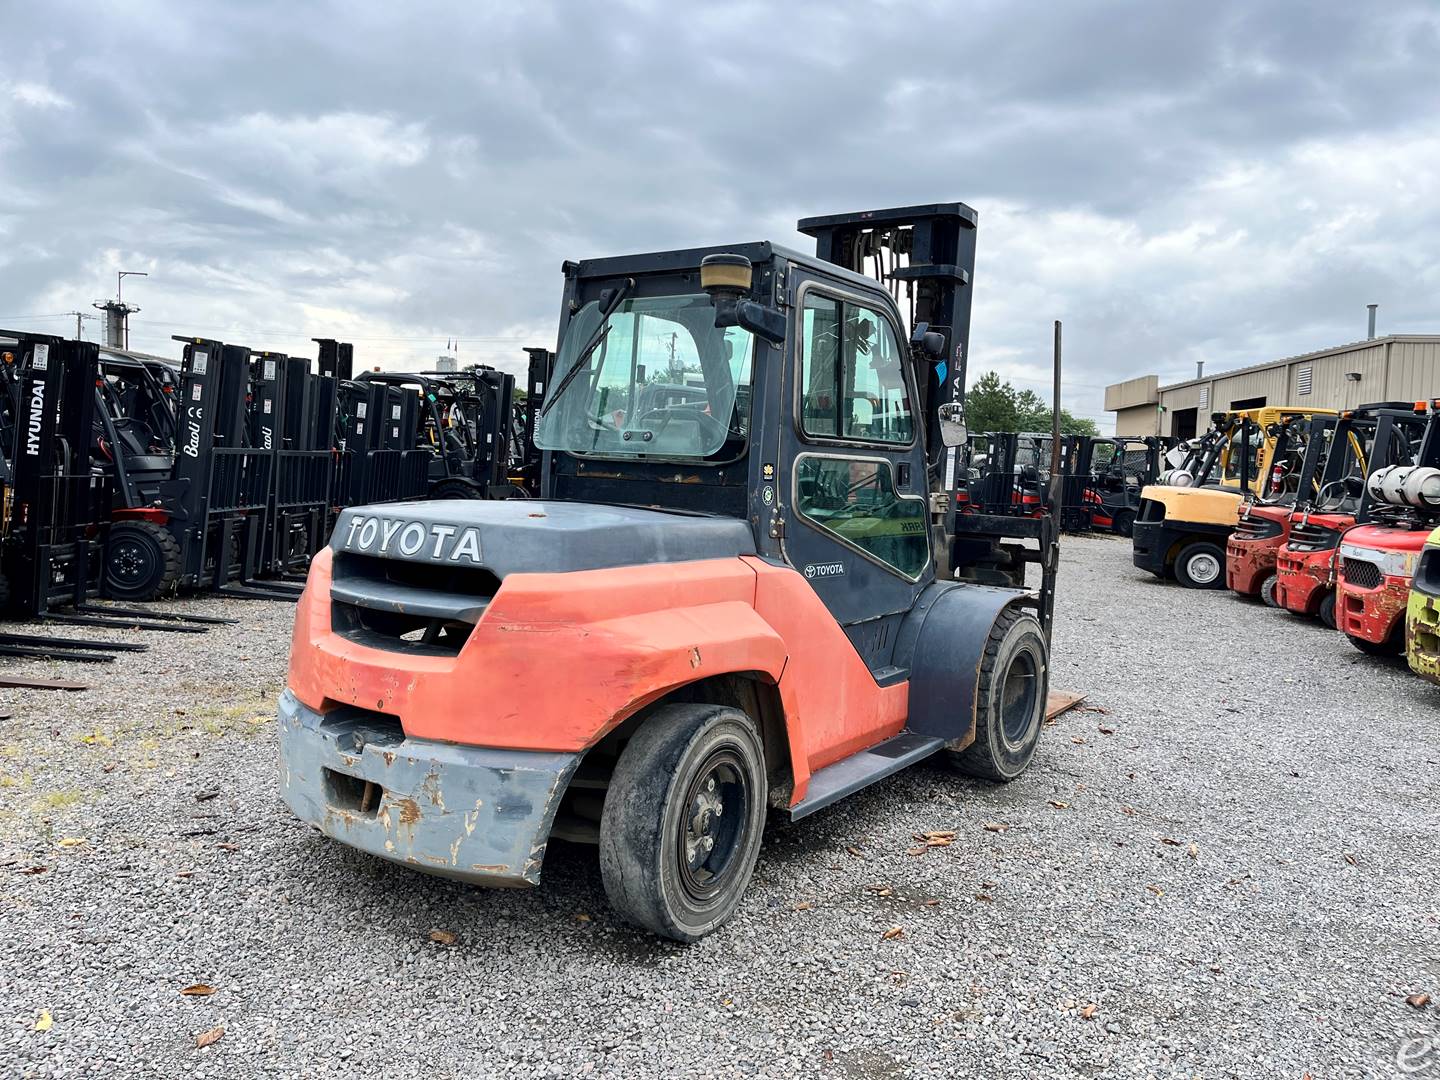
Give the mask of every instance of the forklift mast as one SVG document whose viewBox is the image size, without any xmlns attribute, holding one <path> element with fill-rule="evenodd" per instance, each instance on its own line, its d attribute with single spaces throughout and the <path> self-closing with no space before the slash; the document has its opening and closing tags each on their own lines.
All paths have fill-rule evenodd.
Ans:
<svg viewBox="0 0 1440 1080">
<path fill-rule="evenodd" d="M 12 600 L 23 614 L 34 619 L 47 615 L 53 605 L 83 605 L 100 587 L 105 527 L 109 518 L 109 487 L 105 477 L 90 470 L 89 455 L 97 395 L 98 345 L 45 335 L 17 335 L 15 367 L 20 374 L 15 409 L 15 440 L 6 574 L 16 590 Z"/>
<path fill-rule="evenodd" d="M 940 405 L 965 398 L 978 216 L 972 208 L 957 202 L 801 219 L 797 230 L 816 239 L 816 257 L 887 284 L 904 314 L 908 314 L 912 345 L 926 332 L 939 333 L 944 340 L 938 363 L 930 364 L 917 406 L 926 420 L 932 471 L 938 470 L 943 453 L 935 411 Z M 902 290 L 909 304 L 899 304 Z"/>
<path fill-rule="evenodd" d="M 978 216 L 973 209 L 958 201 L 802 219 L 796 228 L 816 239 L 816 257 L 879 281 L 909 318 L 910 342 L 920 393 L 917 407 L 924 418 L 930 487 L 943 523 L 938 562 L 940 574 L 981 584 L 1024 586 L 1026 563 L 1040 565 L 1041 578 L 1034 606 L 1048 639 L 1051 627 L 1059 550 L 1060 493 L 1057 472 L 1061 448 L 1059 427 L 1060 325 L 1055 323 L 1055 386 L 1049 491 L 1042 501 L 1050 512 L 1032 518 L 994 506 L 978 512 L 957 513 L 965 480 L 958 466 L 961 448 L 943 444 L 938 410 L 945 404 L 964 404 Z M 996 468 L 991 475 L 1012 489 L 1016 478 Z"/>
</svg>

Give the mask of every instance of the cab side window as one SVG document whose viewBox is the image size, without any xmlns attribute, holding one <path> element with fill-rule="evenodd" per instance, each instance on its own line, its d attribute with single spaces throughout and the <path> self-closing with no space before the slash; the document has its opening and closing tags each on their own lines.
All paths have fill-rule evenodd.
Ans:
<svg viewBox="0 0 1440 1080">
<path fill-rule="evenodd" d="M 856 304 L 810 292 L 803 307 L 801 371 L 802 400 L 801 409 L 802 430 L 808 435 L 852 441 L 908 445 L 914 440 L 914 421 L 899 348 L 890 322 L 878 312 Z"/>
</svg>

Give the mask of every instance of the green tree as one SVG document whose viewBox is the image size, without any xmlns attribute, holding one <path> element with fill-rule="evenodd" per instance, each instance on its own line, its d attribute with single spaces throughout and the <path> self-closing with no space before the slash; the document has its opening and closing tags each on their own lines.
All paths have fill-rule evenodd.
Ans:
<svg viewBox="0 0 1440 1080">
<path fill-rule="evenodd" d="M 970 431 L 977 433 L 1012 431 L 1019 430 L 1016 425 L 1018 420 L 1014 388 L 1007 382 L 1003 383 L 994 371 L 983 373 L 967 390 L 965 404 L 966 423 Z"/>
<path fill-rule="evenodd" d="M 981 375 L 966 394 L 966 418 L 969 429 L 975 433 L 1017 431 L 1047 432 L 1051 429 L 1051 407 L 1032 389 L 1017 391 L 1009 381 L 1002 381 L 996 372 L 991 371 Z M 1098 436 L 1098 427 L 1089 419 L 1075 417 L 1062 407 L 1060 415 L 1062 433 Z"/>
</svg>

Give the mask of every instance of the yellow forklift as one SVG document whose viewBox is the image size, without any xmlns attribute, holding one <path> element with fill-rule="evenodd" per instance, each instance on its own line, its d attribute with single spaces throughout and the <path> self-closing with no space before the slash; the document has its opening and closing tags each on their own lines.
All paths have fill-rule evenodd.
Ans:
<svg viewBox="0 0 1440 1080">
<path fill-rule="evenodd" d="M 1298 469 L 1304 446 L 1281 438 L 1292 419 L 1336 415 L 1334 410 L 1266 407 L 1212 414 L 1212 427 L 1196 442 L 1184 468 L 1173 470 L 1161 478 L 1166 482 L 1144 487 L 1133 531 L 1133 564 L 1163 579 L 1172 579 L 1189 588 L 1218 589 L 1226 585 L 1226 542 L 1236 526 L 1246 495 L 1262 497 L 1284 485 L 1286 475 Z"/>
</svg>

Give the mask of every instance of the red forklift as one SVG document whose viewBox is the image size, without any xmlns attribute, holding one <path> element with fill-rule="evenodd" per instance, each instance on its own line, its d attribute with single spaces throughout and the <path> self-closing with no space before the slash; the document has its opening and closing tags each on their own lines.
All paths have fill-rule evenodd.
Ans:
<svg viewBox="0 0 1440 1080">
<path fill-rule="evenodd" d="M 1336 424 L 1336 417 L 1294 415 L 1274 425 L 1270 434 L 1276 438 L 1275 467 L 1263 497 L 1247 490 L 1236 527 L 1226 542 L 1226 587 L 1242 596 L 1261 599 L 1267 606 L 1278 606 L 1276 568 L 1278 553 L 1289 537 L 1292 510 L 1324 465 L 1327 449 Z M 1288 468 L 1300 454 L 1298 468 Z"/>
<path fill-rule="evenodd" d="M 1427 401 L 1425 429 L 1412 462 L 1392 465 L 1371 473 L 1365 485 L 1372 521 L 1350 529 L 1342 536 L 1338 548 L 1340 566 L 1336 589 L 1336 625 L 1356 648 L 1370 655 L 1397 656 L 1403 652 L 1405 614 L 1415 568 L 1430 532 L 1440 524 L 1440 398 Z"/>
<path fill-rule="evenodd" d="M 1363 405 L 1342 415 L 1327 437 L 1330 447 L 1320 474 L 1307 478 L 1304 497 L 1297 501 L 1285 542 L 1276 556 L 1275 595 L 1278 606 L 1295 613 L 1318 618 L 1335 628 L 1337 551 L 1346 532 L 1371 520 L 1373 505 L 1364 480 L 1372 472 L 1390 465 L 1412 463 L 1426 424 L 1426 403 L 1393 402 Z"/>
<path fill-rule="evenodd" d="M 806 219 L 798 228 L 816 239 L 815 256 L 763 242 L 566 262 L 557 363 L 537 418 L 541 497 L 392 504 L 344 510 L 297 609 L 288 686 L 279 703 L 282 793 L 293 812 L 337 841 L 418 870 L 489 886 L 537 885 L 551 835 L 595 844 L 610 906 L 626 920 L 676 941 L 696 941 L 734 915 L 755 867 L 769 809 L 799 820 L 932 756 L 972 776 L 1009 782 L 1028 768 L 1043 731 L 1059 542 L 1055 518 L 954 512 L 977 214 L 958 202 Z M 671 394 L 672 386 L 701 389 L 704 397 Z"/>
</svg>

